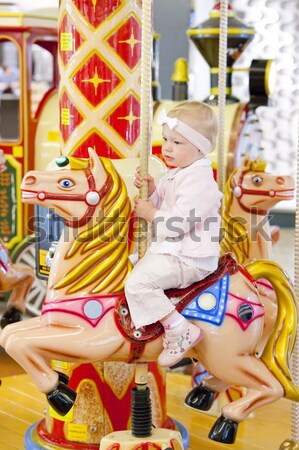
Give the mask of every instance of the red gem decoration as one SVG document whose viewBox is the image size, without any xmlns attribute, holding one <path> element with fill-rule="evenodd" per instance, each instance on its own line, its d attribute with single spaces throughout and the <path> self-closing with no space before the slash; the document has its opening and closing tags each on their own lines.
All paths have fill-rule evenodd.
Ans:
<svg viewBox="0 0 299 450">
<path fill-rule="evenodd" d="M 83 116 L 80 113 L 71 99 L 68 95 L 66 91 L 64 91 L 61 97 L 60 104 L 60 131 L 62 139 L 66 143 L 73 132 L 83 120 Z"/>
<path fill-rule="evenodd" d="M 140 106 L 139 102 L 133 94 L 129 94 L 125 101 L 118 106 L 106 120 L 106 121 L 121 137 L 131 148 L 134 145 L 140 133 Z"/>
<path fill-rule="evenodd" d="M 88 147 L 92 147 L 96 151 L 98 155 L 113 159 L 119 159 L 120 157 L 104 138 L 101 137 L 97 132 L 98 131 L 93 131 L 78 147 L 73 150 L 72 155 L 81 158 L 89 158 L 88 151 Z"/>
<path fill-rule="evenodd" d="M 120 79 L 98 54 L 94 53 L 81 67 L 80 67 L 73 77 L 73 81 L 81 93 L 90 104 L 94 107 L 96 107 L 110 95 L 117 87 L 121 81 Z"/>
<path fill-rule="evenodd" d="M 141 35 L 142 31 L 139 23 L 132 14 L 125 23 L 122 23 L 120 28 L 112 35 L 107 39 L 107 41 L 117 54 L 132 71 L 135 68 L 139 62 L 141 57 Z"/>
<path fill-rule="evenodd" d="M 119 8 L 121 7 L 125 0 L 73 0 L 73 3 L 77 8 L 79 12 L 88 22 L 91 26 L 95 29 Z"/>
<path fill-rule="evenodd" d="M 70 20 L 69 15 L 65 14 L 61 23 L 59 31 L 59 54 L 62 62 L 64 66 L 67 65 L 84 41 L 83 38 Z"/>
</svg>

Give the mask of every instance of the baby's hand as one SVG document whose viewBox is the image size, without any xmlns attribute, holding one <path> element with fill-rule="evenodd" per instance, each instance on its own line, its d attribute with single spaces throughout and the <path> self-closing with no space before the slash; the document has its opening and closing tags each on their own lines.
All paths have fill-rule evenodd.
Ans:
<svg viewBox="0 0 299 450">
<path fill-rule="evenodd" d="M 151 196 L 156 189 L 154 178 L 150 175 L 148 174 L 144 176 L 144 180 L 148 182 L 148 195 Z M 140 167 L 137 167 L 136 169 L 134 182 L 134 186 L 138 188 L 139 190 L 143 185 L 143 179 L 140 172 Z"/>
<path fill-rule="evenodd" d="M 156 210 L 153 206 L 151 202 L 141 199 L 136 199 L 134 208 L 135 216 L 137 217 L 146 219 L 147 221 L 151 223 L 153 221 Z"/>
</svg>

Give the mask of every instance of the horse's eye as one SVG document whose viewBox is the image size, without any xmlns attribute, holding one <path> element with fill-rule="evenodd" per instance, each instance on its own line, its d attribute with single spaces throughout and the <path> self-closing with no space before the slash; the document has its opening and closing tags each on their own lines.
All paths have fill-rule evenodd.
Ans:
<svg viewBox="0 0 299 450">
<path fill-rule="evenodd" d="M 73 180 L 72 182 L 70 179 L 62 179 L 59 183 L 59 185 L 63 187 L 64 188 L 70 188 L 70 187 L 74 186 Z"/>
<path fill-rule="evenodd" d="M 258 185 L 262 183 L 263 182 L 263 178 L 261 176 L 255 175 L 252 179 L 253 183 L 256 185 Z"/>
</svg>

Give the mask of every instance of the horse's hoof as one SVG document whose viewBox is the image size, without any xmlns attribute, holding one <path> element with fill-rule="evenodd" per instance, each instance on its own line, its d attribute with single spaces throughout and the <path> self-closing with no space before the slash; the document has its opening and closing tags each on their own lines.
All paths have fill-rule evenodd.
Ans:
<svg viewBox="0 0 299 450">
<path fill-rule="evenodd" d="M 56 371 L 58 375 L 59 379 L 59 382 L 61 382 L 66 385 L 68 385 L 69 379 L 69 377 L 65 374 L 61 372 L 57 371 Z"/>
<path fill-rule="evenodd" d="M 215 399 L 216 393 L 210 389 L 201 384 L 197 386 L 193 389 L 193 390 L 189 392 L 185 399 L 185 404 L 190 407 L 197 410 L 208 411 L 212 406 Z"/>
<path fill-rule="evenodd" d="M 0 323 L 2 329 L 6 327 L 8 325 L 23 320 L 23 315 L 21 312 L 21 311 L 14 307 L 11 307 L 2 315 Z"/>
<path fill-rule="evenodd" d="M 219 442 L 229 444 L 233 444 L 235 441 L 238 427 L 238 423 L 221 415 L 217 420 L 213 426 L 209 434 L 209 439 Z"/>
<path fill-rule="evenodd" d="M 65 416 L 71 409 L 74 404 L 77 395 L 75 391 L 68 386 L 63 383 L 59 381 L 55 389 L 47 394 L 47 398 L 48 402 L 53 409 L 60 415 Z"/>
</svg>

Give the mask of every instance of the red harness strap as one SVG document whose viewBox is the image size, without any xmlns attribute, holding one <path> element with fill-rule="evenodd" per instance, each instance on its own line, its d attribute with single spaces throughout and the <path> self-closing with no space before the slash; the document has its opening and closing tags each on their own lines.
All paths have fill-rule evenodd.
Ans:
<svg viewBox="0 0 299 450">
<path fill-rule="evenodd" d="M 115 322 L 119 330 L 126 339 L 130 340 L 131 344 L 131 349 L 129 363 L 139 360 L 143 354 L 145 345 L 160 336 L 164 333 L 164 329 L 160 322 L 157 322 L 137 329 L 133 327 L 129 309 L 124 295 L 116 303 L 114 312 L 115 314 Z M 176 306 L 176 309 L 180 312 L 198 295 L 207 288 L 215 283 L 221 278 L 228 273 L 233 274 L 241 268 L 231 254 L 226 254 L 220 257 L 218 268 L 210 275 L 200 282 L 197 282 L 186 288 L 180 289 L 169 289 L 164 292 L 172 301 Z"/>
</svg>

